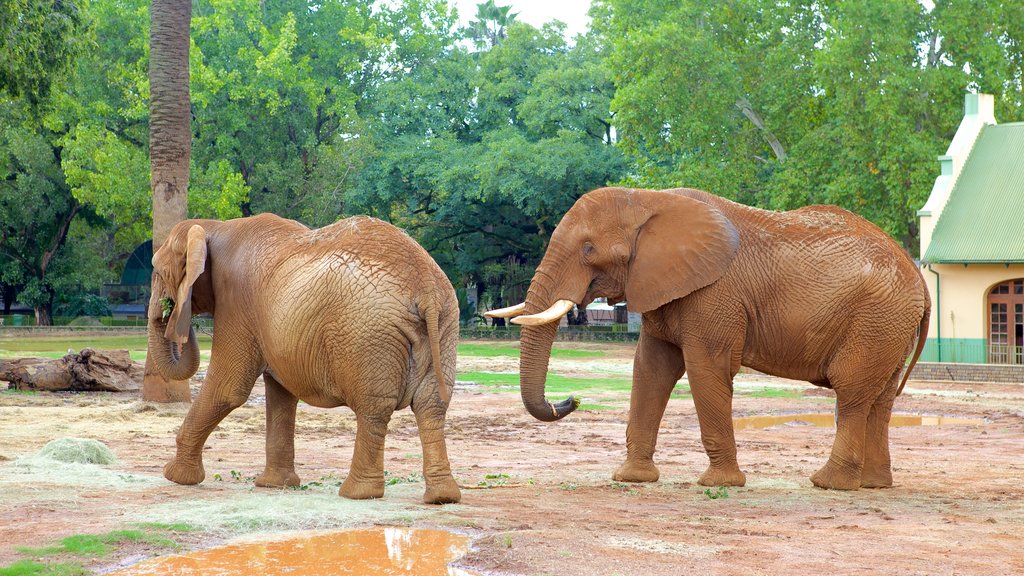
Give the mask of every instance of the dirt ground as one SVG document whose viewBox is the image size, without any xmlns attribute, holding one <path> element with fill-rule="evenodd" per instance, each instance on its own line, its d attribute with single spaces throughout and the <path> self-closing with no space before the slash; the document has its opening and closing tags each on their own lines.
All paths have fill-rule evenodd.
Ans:
<svg viewBox="0 0 1024 576">
<path fill-rule="evenodd" d="M 295 529 L 394 525 L 439 528 L 471 535 L 474 547 L 455 564 L 481 574 L 610 574 L 652 576 L 686 574 L 1024 574 L 1024 385 L 911 382 L 896 404 L 896 412 L 984 419 L 983 424 L 892 427 L 891 434 L 895 488 L 841 492 L 815 489 L 807 478 L 826 461 L 835 430 L 797 422 L 736 432 L 740 463 L 747 475 L 747 486 L 716 493 L 695 484 L 706 465 L 692 399 L 673 396 L 663 422 L 656 457 L 662 480 L 652 484 L 615 484 L 610 475 L 624 459 L 628 393 L 610 393 L 598 399 L 611 410 L 578 411 L 554 425 L 534 421 L 522 408 L 517 391 L 459 384 L 448 417 L 448 446 L 455 476 L 463 485 L 485 485 L 480 489 L 464 489 L 461 505 L 422 505 L 421 457 L 414 417 L 408 410 L 396 414 L 389 427 L 385 465 L 390 483 L 383 500 L 352 503 L 337 497 L 337 485 L 346 474 L 354 435 L 354 417 L 348 409 L 321 410 L 300 404 L 296 443 L 297 468 L 305 490 L 254 489 L 250 478 L 262 470 L 264 419 L 261 387 L 212 434 L 205 451 L 206 482 L 192 488 L 163 481 L 160 470 L 174 450 L 174 434 L 188 407 L 146 405 L 130 394 L 0 394 L 0 567 L 19 558 L 16 547 L 46 545 L 70 534 L 100 533 L 148 521 L 189 522 L 204 529 L 180 536 L 187 549 L 204 548 L 242 534 Z M 734 416 L 832 412 L 832 392 L 801 383 L 753 375 L 739 376 Z M 31 458 L 48 440 L 60 437 L 96 438 L 109 445 L 121 462 L 99 472 L 33 465 Z M 563 374 L 629 375 L 632 353 L 630 345 L 603 345 L 608 355 L 598 359 L 552 360 L 552 371 Z M 120 549 L 116 556 L 86 560 L 87 567 L 101 574 L 160 552 L 137 546 Z M 459 371 L 516 371 L 516 358 L 460 358 Z M 800 392 L 797 397 L 762 397 L 741 392 L 767 387 Z"/>
</svg>

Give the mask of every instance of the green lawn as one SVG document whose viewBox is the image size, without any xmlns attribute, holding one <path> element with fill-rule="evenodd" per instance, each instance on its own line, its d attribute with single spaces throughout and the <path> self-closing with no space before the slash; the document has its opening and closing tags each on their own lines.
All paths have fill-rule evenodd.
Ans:
<svg viewBox="0 0 1024 576">
<path fill-rule="evenodd" d="M 594 393 L 614 391 L 619 392 L 630 392 L 632 385 L 632 378 L 573 378 L 549 373 L 546 382 L 545 392 L 551 394 L 571 394 Z M 503 386 L 519 387 L 519 373 L 462 372 L 458 374 L 457 379 L 461 381 L 473 382 L 480 385 L 498 387 Z"/>
<path fill-rule="evenodd" d="M 458 354 L 462 356 L 485 357 L 519 357 L 519 347 L 502 343 L 493 343 L 465 342 L 458 345 Z M 607 352 L 596 350 L 579 350 L 554 347 L 551 352 L 551 358 L 593 358 L 606 356 Z"/>
<path fill-rule="evenodd" d="M 34 357 L 59 358 L 67 354 L 70 349 L 76 353 L 87 347 L 102 350 L 128 350 L 132 359 L 138 361 L 145 360 L 147 345 L 147 338 L 146 334 L 128 335 L 105 335 L 48 337 L 8 338 L 0 339 L 0 358 Z M 199 334 L 199 344 L 204 358 L 208 359 L 212 340 L 208 335 Z"/>
</svg>

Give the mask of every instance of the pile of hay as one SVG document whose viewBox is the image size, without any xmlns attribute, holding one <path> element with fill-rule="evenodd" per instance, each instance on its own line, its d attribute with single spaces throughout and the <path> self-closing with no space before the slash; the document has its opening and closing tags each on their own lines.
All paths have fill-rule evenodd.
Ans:
<svg viewBox="0 0 1024 576">
<path fill-rule="evenodd" d="M 113 452 L 103 443 L 93 439 L 71 438 L 60 438 L 48 442 L 40 451 L 37 456 L 41 458 L 45 458 L 59 462 L 85 464 L 108 465 L 116 464 L 117 460 Z"/>
</svg>

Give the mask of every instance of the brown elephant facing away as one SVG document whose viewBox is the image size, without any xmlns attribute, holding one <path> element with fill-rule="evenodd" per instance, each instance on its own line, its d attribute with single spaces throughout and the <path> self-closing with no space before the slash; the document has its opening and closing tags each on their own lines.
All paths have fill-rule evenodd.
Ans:
<svg viewBox="0 0 1024 576">
<path fill-rule="evenodd" d="M 704 485 L 745 485 L 745 476 L 738 466 L 731 412 L 734 377 L 741 365 L 781 377 L 803 380 L 834 389 L 837 401 L 837 432 L 829 461 L 810 478 L 818 487 L 844 489 L 892 486 L 888 432 L 891 409 L 922 349 L 929 323 L 930 299 L 923 278 L 910 257 L 878 227 L 856 215 L 833 206 L 812 206 L 784 213 L 753 209 L 692 188 L 662 191 L 605 188 L 581 196 L 557 226 L 523 304 L 490 313 L 524 325 L 521 340 L 521 395 L 531 415 L 546 422 L 562 418 L 577 406 L 573 398 L 552 405 L 544 399 L 546 370 L 559 319 L 575 304 L 583 306 L 598 297 L 627 302 L 632 311 L 644 313 L 635 358 L 625 461 L 614 474 L 615 480 L 643 482 L 660 478 L 653 459 L 659 426 L 676 380 L 687 373 L 710 466 L 698 480 Z"/>
<path fill-rule="evenodd" d="M 423 448 L 426 503 L 458 502 L 461 493 L 451 474 L 442 428 L 454 383 L 459 310 L 453 286 L 427 252 L 402 231 L 373 217 L 353 217 L 314 231 L 296 222 L 268 214 L 226 221 L 192 220 L 179 223 L 154 256 L 154 290 L 149 309 L 149 352 L 157 369 L 170 379 L 185 379 L 195 373 L 199 363 L 198 348 L 190 320 L 193 313 L 212 313 L 215 330 L 208 374 L 177 436 L 177 454 L 164 468 L 164 477 L 181 484 L 197 484 L 205 478 L 201 452 L 210 433 L 225 416 L 247 400 L 258 376 L 264 374 L 267 407 L 266 468 L 255 480 L 259 486 L 291 486 L 300 483 L 294 467 L 294 430 L 298 398 L 316 407 L 348 406 L 356 413 L 357 429 L 350 471 L 339 492 L 348 498 L 377 498 L 384 494 L 383 447 L 391 413 L 410 406 L 415 414 Z M 173 303 L 168 319 L 165 308 Z"/>
</svg>

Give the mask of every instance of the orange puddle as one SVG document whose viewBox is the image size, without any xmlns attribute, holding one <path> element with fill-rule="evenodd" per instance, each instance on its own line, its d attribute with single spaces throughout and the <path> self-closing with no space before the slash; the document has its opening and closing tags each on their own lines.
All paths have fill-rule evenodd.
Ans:
<svg viewBox="0 0 1024 576">
<path fill-rule="evenodd" d="M 283 540 L 235 544 L 205 550 L 186 555 L 161 557 L 146 561 L 126 569 L 110 573 L 111 576 L 182 576 L 275 575 L 302 576 L 357 575 L 475 576 L 475 573 L 447 566 L 451 562 L 465 554 L 469 547 L 470 537 L 443 531 L 400 528 L 382 528 L 324 533 Z"/>
<path fill-rule="evenodd" d="M 733 419 L 734 429 L 742 429 L 765 428 L 788 423 L 801 423 L 823 427 L 835 427 L 835 415 L 831 413 L 805 414 L 770 416 L 756 416 L 737 418 Z M 890 426 L 923 426 L 946 425 L 974 425 L 985 424 L 984 420 L 969 418 L 960 418 L 940 416 L 926 416 L 902 414 L 892 414 L 890 421 Z"/>
</svg>

